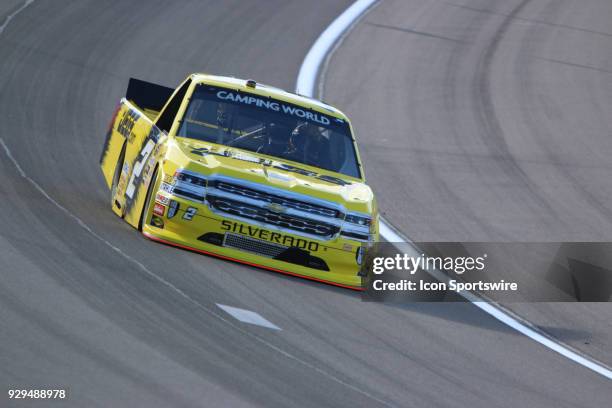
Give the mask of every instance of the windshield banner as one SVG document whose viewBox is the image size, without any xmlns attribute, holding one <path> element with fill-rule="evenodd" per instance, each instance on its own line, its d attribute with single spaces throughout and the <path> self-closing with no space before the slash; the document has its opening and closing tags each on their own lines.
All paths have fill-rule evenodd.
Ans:
<svg viewBox="0 0 612 408">
<path fill-rule="evenodd" d="M 231 102 L 251 106 L 255 106 L 259 108 L 286 114 L 297 118 L 307 120 L 325 126 L 329 126 L 332 122 L 345 123 L 342 119 L 330 117 L 319 112 L 317 112 L 280 101 L 268 98 L 264 98 L 239 92 L 209 87 L 206 91 L 213 93 L 216 99 L 226 102 Z"/>
</svg>

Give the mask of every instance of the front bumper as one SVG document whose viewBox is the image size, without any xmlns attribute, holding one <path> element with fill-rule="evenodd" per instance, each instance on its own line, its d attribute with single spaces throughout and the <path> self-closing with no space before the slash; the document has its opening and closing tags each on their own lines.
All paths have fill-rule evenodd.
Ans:
<svg viewBox="0 0 612 408">
<path fill-rule="evenodd" d="M 278 272 L 358 290 L 362 288 L 362 280 L 359 274 L 361 267 L 357 261 L 357 252 L 363 243 L 340 237 L 329 240 L 319 240 L 292 234 L 285 231 L 279 231 L 270 226 L 253 224 L 244 220 L 218 214 L 211 211 L 207 204 L 194 202 L 159 191 L 155 196 L 156 202 L 149 216 L 150 221 L 143 226 L 143 234 L 153 240 L 210 255 Z"/>
</svg>

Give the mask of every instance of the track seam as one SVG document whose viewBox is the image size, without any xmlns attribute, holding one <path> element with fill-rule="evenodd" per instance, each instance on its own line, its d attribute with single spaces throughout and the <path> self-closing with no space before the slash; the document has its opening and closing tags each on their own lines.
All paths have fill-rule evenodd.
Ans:
<svg viewBox="0 0 612 408">
<path fill-rule="evenodd" d="M 323 84 L 330 59 L 349 33 L 362 18 L 377 4 L 380 0 L 357 0 L 326 29 L 321 34 L 312 46 L 301 65 L 296 83 L 296 92 L 305 96 L 314 97 L 318 78 L 318 97 L 322 98 Z M 602 362 L 598 361 L 551 336 L 524 319 L 500 305 L 473 293 L 464 291 L 459 294 L 477 307 L 497 320 L 555 352 L 594 372 L 612 380 L 612 369 Z M 420 254 L 419 250 L 409 238 L 381 216 L 380 221 L 380 235 L 402 252 Z M 442 281 L 448 281 L 448 277 L 439 271 L 431 271 L 426 271 L 435 278 Z M 495 48 L 500 41 L 503 35 L 499 33 L 494 40 Z M 515 10 L 520 9 L 531 0 L 523 0 Z"/>
</svg>

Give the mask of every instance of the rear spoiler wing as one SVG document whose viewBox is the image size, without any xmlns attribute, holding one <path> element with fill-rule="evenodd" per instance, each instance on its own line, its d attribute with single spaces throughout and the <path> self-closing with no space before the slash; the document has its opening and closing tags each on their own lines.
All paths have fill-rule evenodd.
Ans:
<svg viewBox="0 0 612 408">
<path fill-rule="evenodd" d="M 175 90 L 175 89 L 137 79 L 133 78 L 130 78 L 125 98 L 143 110 L 150 110 L 158 112 L 161 110 Z"/>
</svg>

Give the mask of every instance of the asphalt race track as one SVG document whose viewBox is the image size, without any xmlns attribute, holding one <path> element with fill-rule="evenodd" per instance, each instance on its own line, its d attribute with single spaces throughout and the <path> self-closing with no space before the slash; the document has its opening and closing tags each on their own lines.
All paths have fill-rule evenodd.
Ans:
<svg viewBox="0 0 612 408">
<path fill-rule="evenodd" d="M 360 22 L 333 56 L 325 77 L 324 98 L 353 116 L 367 169 L 368 181 L 381 198 L 384 215 L 414 241 L 516 241 L 521 242 L 612 241 L 612 113 L 612 64 L 612 2 L 605 0 L 565 1 L 551 0 L 513 1 L 384 1 Z M 513 309 L 560 339 L 612 365 L 612 307 L 611 303 L 511 305 Z"/>
<path fill-rule="evenodd" d="M 233 74 L 292 89 L 303 57 L 320 32 L 349 5 L 350 1 L 301 2 L 297 1 L 137 1 L 123 2 L 38 0 L 16 15 L 0 34 L 0 374 L 0 406 L 12 406 L 5 393 L 8 388 L 68 388 L 70 398 L 60 406 L 93 407 L 307 406 L 498 407 L 603 407 L 612 400 L 611 381 L 572 362 L 508 328 L 469 304 L 417 304 L 403 308 L 364 302 L 354 293 L 179 250 L 148 241 L 111 213 L 98 162 L 106 125 L 131 76 L 172 86 L 193 71 Z M 332 59 L 326 81 L 326 95 L 354 117 L 366 155 L 366 168 L 390 219 L 403 227 L 420 218 L 417 210 L 410 213 L 382 180 L 392 161 L 378 161 L 370 120 L 389 138 L 408 136 L 388 134 L 411 109 L 403 105 L 395 112 L 365 111 L 359 100 L 372 103 L 410 90 L 429 87 L 443 93 L 441 81 L 471 86 L 460 78 L 471 73 L 452 50 L 479 35 L 498 42 L 495 15 L 441 2 L 383 2 L 358 25 Z M 552 53 L 544 58 L 572 63 L 565 64 L 517 55 L 523 65 L 498 67 L 506 77 L 483 83 L 491 102 L 509 115 L 535 111 L 519 102 L 522 92 L 540 93 L 528 84 L 515 89 L 507 102 L 500 97 L 516 72 L 551 64 L 546 71 L 568 84 L 561 91 L 576 104 L 564 105 L 557 99 L 545 99 L 550 115 L 564 120 L 563 109 L 583 109 L 585 115 L 559 134 L 554 146 L 545 142 L 549 134 L 536 132 L 538 146 L 557 172 L 549 177 L 579 177 L 563 165 L 563 155 L 578 146 L 591 153 L 592 161 L 580 168 L 580 176 L 609 173 L 610 123 L 609 53 L 610 7 L 604 0 L 584 2 L 600 8 L 584 17 L 571 49 L 584 52 L 593 61 L 570 60 Z M 409 76 L 389 87 L 386 76 L 405 70 L 410 31 L 423 32 L 418 41 L 440 41 L 451 55 L 439 54 L 445 75 L 420 76 L 414 83 Z M 593 225 L 593 240 L 610 232 L 610 186 L 597 194 L 584 185 L 585 203 L 601 220 Z M 371 64 L 362 53 L 360 69 L 371 68 L 368 78 L 341 78 L 354 62 L 352 36 L 366 36 L 361 45 L 397 63 Z M 521 18 L 542 18 L 543 8 L 552 8 L 550 18 L 567 16 L 579 2 L 532 1 L 519 9 Z M 492 108 L 473 106 L 478 97 L 465 98 L 465 105 L 454 105 L 461 89 L 451 86 L 441 100 L 421 100 L 439 107 L 442 116 Z M 218 307 L 218 303 L 257 312 L 282 330 L 273 330 L 239 322 Z M 462 4 L 477 9 L 487 7 L 516 17 L 518 2 L 473 2 Z M 407 115 L 441 127 L 448 125 L 430 110 Z M 554 197 L 554 188 L 529 203 L 533 216 Z M 592 30 L 602 54 L 581 46 L 580 39 Z M 474 52 L 460 58 L 473 58 L 478 70 L 482 58 L 495 68 L 498 59 Z M 584 73 L 584 82 L 593 88 L 580 95 L 580 84 L 571 82 L 574 69 Z M 0 5 L 0 22 L 20 7 L 19 1 Z M 426 14 L 438 8 L 456 20 L 453 26 Z M 502 141 L 495 139 L 471 160 L 495 160 L 486 154 Z M 526 177 L 517 163 L 503 162 L 508 174 Z M 420 63 L 432 67 L 434 48 L 423 51 Z M 585 144 L 569 137 L 579 128 L 591 136 Z M 519 126 L 509 117 L 502 117 L 487 126 Z M 393 41 L 377 42 L 376 30 L 393 32 Z M 444 178 L 422 159 L 420 173 Z M 504 228 L 486 230 L 471 214 L 475 233 L 500 231 Z M 413 132 L 421 146 L 433 133 Z M 417 233 L 435 216 L 425 213 Z M 452 231 L 472 230 L 468 221 Z M 464 132 L 459 126 L 450 137 L 457 139 Z M 471 132 L 475 144 L 483 133 Z M 536 126 L 537 117 L 522 126 Z M 402 17 L 397 10 L 415 12 Z M 562 20 L 546 24 L 570 25 Z M 480 23 L 491 30 L 477 31 Z M 410 215 L 404 226 L 402 214 Z"/>
</svg>

